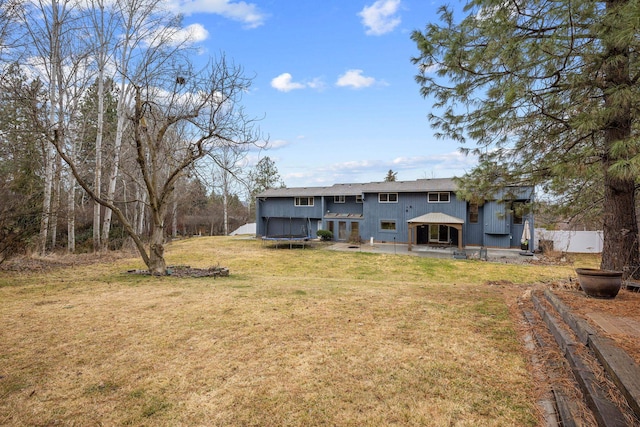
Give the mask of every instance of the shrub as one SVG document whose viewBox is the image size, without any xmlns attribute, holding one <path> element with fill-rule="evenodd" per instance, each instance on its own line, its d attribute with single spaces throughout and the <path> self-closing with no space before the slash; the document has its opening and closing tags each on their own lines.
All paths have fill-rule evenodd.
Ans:
<svg viewBox="0 0 640 427">
<path fill-rule="evenodd" d="M 333 234 L 331 231 L 327 230 L 318 230 L 316 234 L 322 241 L 329 241 L 333 239 Z"/>
</svg>

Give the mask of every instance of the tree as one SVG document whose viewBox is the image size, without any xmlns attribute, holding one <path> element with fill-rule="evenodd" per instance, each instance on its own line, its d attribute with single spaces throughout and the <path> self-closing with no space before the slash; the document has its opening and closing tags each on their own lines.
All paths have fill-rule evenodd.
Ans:
<svg viewBox="0 0 640 427">
<path fill-rule="evenodd" d="M 285 185 L 279 174 L 279 173 L 274 161 L 270 157 L 266 156 L 259 161 L 250 173 L 250 180 L 252 184 L 253 195 L 257 194 L 267 189 L 274 188 L 284 188 Z"/>
<path fill-rule="evenodd" d="M 390 169 L 385 177 L 384 181 L 387 182 L 395 182 L 397 178 L 397 172 L 394 172 Z"/>
<path fill-rule="evenodd" d="M 136 161 L 150 212 L 150 227 L 148 249 L 133 222 L 129 220 L 122 210 L 112 202 L 100 197 L 94 192 L 90 183 L 83 179 L 77 164 L 73 162 L 61 145 L 56 144 L 57 151 L 70 167 L 79 183 L 92 198 L 113 211 L 134 243 L 150 272 L 156 275 L 166 275 L 166 263 L 164 258 L 165 220 L 172 204 L 176 181 L 200 160 L 222 145 L 255 143 L 258 139 L 252 125 L 253 121 L 247 118 L 239 104 L 242 95 L 250 87 L 250 80 L 243 76 L 241 68 L 229 63 L 223 57 L 201 72 L 190 71 L 186 68 L 186 58 L 181 58 L 179 69 L 165 66 L 176 63 L 172 61 L 162 61 L 159 66 L 167 68 L 154 70 L 150 68 L 144 79 L 134 86 L 135 102 L 130 117 Z"/>
<path fill-rule="evenodd" d="M 434 111 L 429 117 L 439 136 L 450 138 L 462 144 L 470 139 L 477 143 L 476 149 L 462 148 L 480 156 L 480 166 L 461 179 L 468 189 L 482 189 L 488 195 L 508 183 L 525 183 L 539 185 L 550 194 L 561 197 L 566 190 L 574 198 L 592 197 L 602 210 L 604 241 L 601 268 L 621 270 L 626 266 L 638 264 L 638 228 L 635 210 L 636 179 L 640 170 L 640 143 L 638 132 L 640 50 L 639 25 L 640 3 L 624 0 L 593 2 L 585 0 L 552 2 L 533 0 L 476 0 L 467 4 L 464 18 L 460 21 L 448 7 L 440 8 L 440 23 L 429 23 L 423 32 L 413 31 L 412 36 L 421 54 L 412 60 L 422 70 L 416 77 L 424 97 L 433 96 Z M 577 207 L 585 208 L 585 203 L 575 203 Z"/>
<path fill-rule="evenodd" d="M 49 98 L 40 100 L 48 103 L 48 119 L 46 123 L 40 123 L 41 129 L 51 142 L 44 154 L 45 171 L 44 176 L 44 192 L 39 244 L 39 250 L 43 255 L 46 251 L 49 236 L 53 247 L 56 243 L 58 214 L 64 189 L 62 180 L 69 177 L 61 169 L 61 160 L 56 155 L 54 146 L 66 146 L 67 155 L 71 158 L 75 157 L 77 135 L 73 126 L 74 120 L 80 100 L 88 81 L 87 66 L 87 52 L 83 50 L 78 32 L 81 27 L 81 9 L 77 3 L 69 0 L 39 0 L 32 2 L 26 2 L 21 20 L 25 37 L 28 41 L 26 54 L 30 54 L 29 63 L 31 73 L 38 74 L 47 86 Z M 67 204 L 69 240 L 69 249 L 73 251 L 74 210 L 74 195 L 75 183 L 69 178 L 68 182 Z"/>
<path fill-rule="evenodd" d="M 280 176 L 274 161 L 268 156 L 264 156 L 248 174 L 247 185 L 249 192 L 250 214 L 251 212 L 251 207 L 255 201 L 256 195 L 270 188 L 284 188 L 285 184 Z"/>
<path fill-rule="evenodd" d="M 26 251 L 30 240 L 39 235 L 39 221 L 42 211 L 42 151 L 47 145 L 35 123 L 34 117 L 46 115 L 43 107 L 37 100 L 43 96 L 43 87 L 39 79 L 29 82 L 16 63 L 8 67 L 0 83 L 0 201 L 0 262 L 14 254 Z"/>
<path fill-rule="evenodd" d="M 222 194 L 223 200 L 223 213 L 224 235 L 230 234 L 229 223 L 229 198 L 231 195 L 233 183 L 238 180 L 242 167 L 242 162 L 246 157 L 248 146 L 229 145 L 223 145 L 214 152 L 211 152 L 209 156 L 215 165 L 217 170 L 212 172 L 213 178 L 214 188 L 219 187 Z"/>
</svg>

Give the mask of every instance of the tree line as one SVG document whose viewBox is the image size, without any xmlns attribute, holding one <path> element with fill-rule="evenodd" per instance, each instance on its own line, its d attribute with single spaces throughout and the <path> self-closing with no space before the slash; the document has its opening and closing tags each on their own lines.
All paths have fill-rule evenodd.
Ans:
<svg viewBox="0 0 640 427">
<path fill-rule="evenodd" d="M 0 260 L 15 252 L 31 250 L 43 255 L 59 247 L 71 252 L 112 248 L 127 241 L 136 247 L 152 273 L 164 274 L 164 243 L 167 237 L 183 234 L 224 234 L 253 219 L 252 196 L 266 185 L 284 186 L 272 160 L 265 156 L 253 169 L 247 162 L 248 149 L 266 145 L 256 119 L 247 115 L 242 105 L 242 96 L 252 85 L 241 67 L 221 54 L 201 66 L 197 61 L 197 45 L 189 29 L 182 26 L 180 17 L 164 9 L 161 0 L 87 0 L 38 0 L 31 2 L 0 0 L 0 205 Z"/>
</svg>

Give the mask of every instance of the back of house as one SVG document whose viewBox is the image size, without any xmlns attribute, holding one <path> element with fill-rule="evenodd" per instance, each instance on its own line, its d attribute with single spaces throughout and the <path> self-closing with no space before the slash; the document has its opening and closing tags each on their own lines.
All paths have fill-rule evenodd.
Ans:
<svg viewBox="0 0 640 427">
<path fill-rule="evenodd" d="M 413 181 L 376 182 L 357 184 L 337 184 L 327 187 L 309 187 L 269 189 L 256 196 L 256 236 L 266 238 L 315 238 L 318 230 L 331 230 L 334 241 L 356 242 L 373 240 L 377 242 L 394 242 L 412 245 L 452 246 L 460 247 L 477 246 L 504 248 L 521 247 L 524 235 L 531 241 L 534 225 L 533 214 L 525 209 L 534 199 L 534 187 L 505 187 L 503 194 L 496 195 L 494 199 L 473 203 L 458 198 L 456 194 L 458 187 L 454 179 L 420 179 Z"/>
</svg>

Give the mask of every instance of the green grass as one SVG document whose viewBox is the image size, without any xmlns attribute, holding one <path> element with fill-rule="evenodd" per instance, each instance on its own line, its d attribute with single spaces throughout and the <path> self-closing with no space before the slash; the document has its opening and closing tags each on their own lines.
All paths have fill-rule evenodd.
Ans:
<svg viewBox="0 0 640 427">
<path fill-rule="evenodd" d="M 220 425 L 301 426 L 324 425 L 352 426 L 373 425 L 534 426 L 539 424 L 533 380 L 514 324 L 513 303 L 529 284 L 572 275 L 572 266 L 519 266 L 472 261 L 440 260 L 409 256 L 338 252 L 317 248 L 274 250 L 253 240 L 226 238 L 195 238 L 168 245 L 168 263 L 204 268 L 218 265 L 231 268 L 230 278 L 201 278 L 151 277 L 127 274 L 126 270 L 144 267 L 136 258 L 86 264 L 39 273 L 0 273 L 0 323 L 0 425 Z"/>
</svg>

